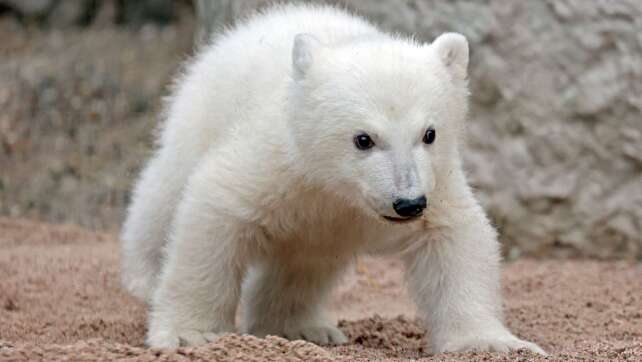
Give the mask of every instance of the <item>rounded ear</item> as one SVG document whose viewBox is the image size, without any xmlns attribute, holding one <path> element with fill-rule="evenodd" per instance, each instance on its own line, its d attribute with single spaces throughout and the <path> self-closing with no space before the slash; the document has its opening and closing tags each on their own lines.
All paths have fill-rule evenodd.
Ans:
<svg viewBox="0 0 642 362">
<path fill-rule="evenodd" d="M 432 45 L 443 63 L 456 78 L 465 79 L 467 75 L 467 70 L 469 59 L 469 49 L 467 39 L 462 35 L 458 33 L 444 33 L 435 39 Z"/>
<path fill-rule="evenodd" d="M 321 46 L 321 42 L 312 34 L 303 33 L 295 35 L 292 53 L 292 61 L 295 79 L 302 79 L 309 69 L 313 62 L 314 55 L 317 49 Z"/>
</svg>

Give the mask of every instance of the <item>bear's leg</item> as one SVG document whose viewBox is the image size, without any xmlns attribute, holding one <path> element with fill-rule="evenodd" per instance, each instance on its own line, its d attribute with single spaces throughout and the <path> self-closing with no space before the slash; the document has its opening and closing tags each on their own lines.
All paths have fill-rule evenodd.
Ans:
<svg viewBox="0 0 642 362">
<path fill-rule="evenodd" d="M 243 290 L 242 312 L 243 320 L 243 332 L 262 337 L 266 335 L 278 335 L 292 340 L 301 339 L 323 345 L 332 344 L 336 345 L 347 343 L 347 338 L 335 325 L 333 320 L 325 312 L 323 307 L 340 273 L 345 269 L 345 265 L 335 261 L 320 265 L 305 265 L 303 261 L 297 267 L 274 261 L 263 261 L 250 269 Z"/>
<path fill-rule="evenodd" d="M 163 268 L 159 284 L 153 296 L 149 318 L 148 344 L 153 347 L 175 348 L 181 345 L 198 345 L 214 339 L 221 333 L 234 331 L 235 312 L 238 304 L 241 283 L 246 263 L 252 253 L 255 238 L 259 236 L 259 231 L 231 215 L 233 198 L 226 189 L 217 186 L 217 173 L 205 171 L 190 180 L 176 213 L 167 252 L 167 260 Z"/>
<path fill-rule="evenodd" d="M 161 266 L 162 251 L 166 241 L 167 232 L 182 188 L 186 178 L 181 170 L 176 170 L 183 165 L 171 157 L 161 153 L 149 162 L 135 188 L 121 236 L 122 244 L 122 277 L 123 285 L 134 295 L 144 301 L 149 301 L 156 285 Z"/>
<path fill-rule="evenodd" d="M 424 313 L 432 335 L 431 346 L 433 352 L 476 350 L 501 352 L 524 348 L 537 353 L 546 354 L 541 348 L 534 344 L 517 338 L 503 325 L 501 308 L 500 283 L 500 262 L 499 247 L 494 230 L 486 219 L 482 209 L 474 202 L 470 202 L 471 207 L 453 210 L 455 214 L 449 216 L 449 225 L 430 231 L 418 240 L 415 249 L 404 256 L 406 260 L 410 294 L 413 294 L 420 311 Z"/>
</svg>

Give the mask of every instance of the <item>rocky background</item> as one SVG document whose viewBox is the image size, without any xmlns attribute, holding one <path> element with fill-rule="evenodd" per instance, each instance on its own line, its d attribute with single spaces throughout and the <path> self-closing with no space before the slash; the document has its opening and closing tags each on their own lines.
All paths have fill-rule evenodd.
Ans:
<svg viewBox="0 0 642 362">
<path fill-rule="evenodd" d="M 345 0 L 338 2 L 366 16 L 386 29 L 413 34 L 427 42 L 446 30 L 466 34 L 471 46 L 470 78 L 472 103 L 466 164 L 477 193 L 500 231 L 509 259 L 523 255 L 546 256 L 586 256 L 602 258 L 642 258 L 642 2 L 637 0 L 463 1 L 419 0 L 415 1 Z M 0 214 L 68 222 L 100 229 L 117 229 L 122 219 L 131 183 L 151 148 L 161 102 L 181 61 L 193 53 L 193 42 L 206 39 L 209 32 L 258 7 L 266 6 L 267 0 L 249 0 L 181 1 L 159 0 L 0 0 Z"/>
</svg>

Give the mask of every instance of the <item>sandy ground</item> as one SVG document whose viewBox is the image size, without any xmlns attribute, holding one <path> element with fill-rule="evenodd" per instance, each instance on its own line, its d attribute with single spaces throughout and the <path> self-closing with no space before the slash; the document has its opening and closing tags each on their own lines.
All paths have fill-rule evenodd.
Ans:
<svg viewBox="0 0 642 362">
<path fill-rule="evenodd" d="M 288 341 L 276 337 L 260 338 L 230 334 L 213 343 L 196 348 L 182 348 L 175 351 L 147 349 L 143 346 L 146 314 L 144 306 L 125 294 L 119 285 L 119 264 L 118 245 L 113 235 L 93 233 L 74 226 L 47 225 L 26 221 L 0 218 L 0 360 L 213 360 L 427 360 L 539 360 L 543 358 L 523 351 L 508 354 L 464 353 L 433 355 L 425 348 L 426 332 L 415 319 L 415 311 L 403 289 L 401 265 L 394 260 L 363 259 L 341 285 L 332 303 L 341 328 L 350 337 L 350 344 L 340 347 L 324 348 L 302 341 Z M 503 274 L 506 322 L 517 335 L 537 343 L 552 354 L 548 360 L 642 360 L 642 264 L 623 261 L 611 262 L 551 260 L 521 260 L 507 265 Z"/>
</svg>

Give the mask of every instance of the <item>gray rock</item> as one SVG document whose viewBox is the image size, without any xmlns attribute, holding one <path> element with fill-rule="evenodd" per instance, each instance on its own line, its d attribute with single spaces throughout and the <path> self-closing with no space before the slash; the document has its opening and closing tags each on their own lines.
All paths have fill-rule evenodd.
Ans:
<svg viewBox="0 0 642 362">
<path fill-rule="evenodd" d="M 14 10 L 23 16 L 29 17 L 33 17 L 33 18 L 42 16 L 45 14 L 54 6 L 55 0 L 0 0 L 0 4 Z"/>
<path fill-rule="evenodd" d="M 55 28 L 66 28 L 81 25 L 89 25 L 101 10 L 109 12 L 113 9 L 112 20 L 120 24 L 128 24 L 136 26 L 140 26 L 148 22 L 162 24 L 166 24 L 175 19 L 177 11 L 174 0 L 39 0 L 0 0 L 0 4 L 12 10 L 23 19 L 46 24 Z"/>
<path fill-rule="evenodd" d="M 0 5 L 3 5 L 12 10 L 22 18 L 28 21 L 34 21 L 42 22 L 57 28 L 61 28 L 88 24 L 94 17 L 99 0 L 67 0 L 63 1 L 47 0 L 0 0 Z"/>
<path fill-rule="evenodd" d="M 161 24 L 165 24 L 171 21 L 175 16 L 175 12 L 174 1 L 170 0 L 138 0 L 134 1 L 130 0 L 117 0 L 118 8 L 116 22 L 137 25 L 141 25 L 147 22 L 152 22 Z"/>
</svg>

